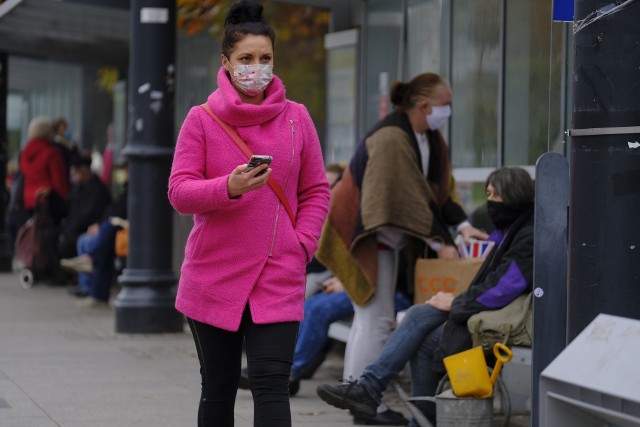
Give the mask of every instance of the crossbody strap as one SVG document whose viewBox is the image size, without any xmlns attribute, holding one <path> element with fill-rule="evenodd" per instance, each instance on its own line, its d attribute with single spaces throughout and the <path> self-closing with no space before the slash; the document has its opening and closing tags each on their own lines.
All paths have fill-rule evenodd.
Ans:
<svg viewBox="0 0 640 427">
<path fill-rule="evenodd" d="M 236 131 L 214 114 L 210 107 L 205 103 L 199 106 L 208 113 L 227 133 L 246 156 L 249 160 L 253 154 L 253 153 L 246 143 L 241 138 Z M 267 183 L 278 197 L 288 214 L 294 227 L 296 226 L 296 221 L 291 207 L 281 187 L 272 175 L 267 178 Z"/>
</svg>

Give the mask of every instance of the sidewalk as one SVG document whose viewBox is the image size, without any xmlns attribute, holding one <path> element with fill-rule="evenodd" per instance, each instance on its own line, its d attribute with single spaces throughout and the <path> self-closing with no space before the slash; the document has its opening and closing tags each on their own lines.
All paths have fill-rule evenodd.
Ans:
<svg viewBox="0 0 640 427">
<path fill-rule="evenodd" d="M 200 383 L 199 366 L 190 333 L 147 335 L 115 334 L 112 309 L 77 307 L 75 298 L 68 295 L 65 288 L 37 284 L 30 291 L 20 288 L 16 274 L 0 272 L 0 427 L 48 427 L 52 426 L 75 427 L 121 427 L 195 426 Z M 324 404 L 317 396 L 315 390 L 318 384 L 335 382 L 342 377 L 342 359 L 334 354 L 320 369 L 313 380 L 303 380 L 299 394 L 291 399 L 293 426 L 354 426 L 349 413 Z M 249 427 L 253 426 L 253 409 L 250 391 L 239 390 L 236 405 L 236 427 Z M 392 408 L 409 414 L 400 403 Z"/>
</svg>

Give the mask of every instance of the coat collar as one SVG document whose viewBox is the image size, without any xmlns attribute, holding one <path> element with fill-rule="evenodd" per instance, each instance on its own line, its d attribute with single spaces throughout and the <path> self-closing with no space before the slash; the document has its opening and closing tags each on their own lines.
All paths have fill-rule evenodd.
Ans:
<svg viewBox="0 0 640 427">
<path fill-rule="evenodd" d="M 285 88 L 281 80 L 275 75 L 265 91 L 266 98 L 260 105 L 249 104 L 242 101 L 238 93 L 232 84 L 229 75 L 223 66 L 218 71 L 217 79 L 218 87 L 208 98 L 207 102 L 211 109 L 224 121 L 232 126 L 250 126 L 262 123 L 270 120 L 278 115 L 286 107 Z"/>
</svg>

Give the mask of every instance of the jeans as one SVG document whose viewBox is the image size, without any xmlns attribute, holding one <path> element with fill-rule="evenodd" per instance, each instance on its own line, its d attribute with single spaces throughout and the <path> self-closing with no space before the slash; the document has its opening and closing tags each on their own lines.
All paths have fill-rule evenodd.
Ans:
<svg viewBox="0 0 640 427">
<path fill-rule="evenodd" d="M 300 325 L 291 374 L 295 379 L 308 378 L 313 374 L 313 370 L 319 365 L 319 359 L 323 358 L 326 346 L 329 341 L 328 332 L 331 323 L 354 314 L 353 304 L 345 291 L 328 294 L 318 293 L 307 300 L 304 305 L 305 315 L 304 320 Z M 411 302 L 402 292 L 396 292 L 395 299 L 395 311 L 401 311 L 411 306 Z"/>
<path fill-rule="evenodd" d="M 254 427 L 291 427 L 288 381 L 299 322 L 291 322 L 264 324 L 254 324 L 247 305 L 238 332 L 224 330 L 191 319 L 187 319 L 193 335 L 200 364 L 202 388 L 198 414 L 198 427 L 232 427 L 234 423 L 234 408 L 241 368 L 243 340 L 245 342 L 250 386 L 254 401 Z"/>
<path fill-rule="evenodd" d="M 425 304 L 418 304 L 411 307 L 396 330 L 392 333 L 375 362 L 366 367 L 359 382 L 379 404 L 383 394 L 391 380 L 402 370 L 406 363 L 410 361 L 411 371 L 412 396 L 434 396 L 438 382 L 438 377 L 432 369 L 432 358 L 442 332 L 443 326 L 448 317 L 448 312 L 444 312 Z M 430 402 L 425 402 L 417 405 L 430 419 L 435 419 L 435 406 Z"/>
<path fill-rule="evenodd" d="M 108 301 L 110 294 L 114 266 L 115 250 L 115 236 L 117 228 L 107 220 L 100 223 L 100 229 L 98 233 L 94 235 L 85 233 L 79 236 L 76 243 L 76 247 L 78 255 L 88 254 L 92 259 L 93 263 L 93 273 L 78 273 L 78 287 L 93 297 L 101 301 Z"/>
<path fill-rule="evenodd" d="M 290 375 L 297 379 L 311 375 L 313 367 L 317 366 L 318 359 L 322 357 L 325 348 L 329 340 L 328 333 L 330 324 L 353 314 L 353 306 L 346 292 L 327 293 L 319 293 L 310 297 L 304 304 L 304 310 L 305 316 L 304 320 L 300 325 L 293 363 Z"/>
</svg>

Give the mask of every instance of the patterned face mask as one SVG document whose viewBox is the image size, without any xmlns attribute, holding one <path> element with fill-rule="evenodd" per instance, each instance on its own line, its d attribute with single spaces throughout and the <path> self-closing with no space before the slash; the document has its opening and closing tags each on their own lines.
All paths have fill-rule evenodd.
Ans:
<svg viewBox="0 0 640 427">
<path fill-rule="evenodd" d="M 251 64 L 249 65 L 242 65 L 236 66 L 230 65 L 233 69 L 233 74 L 232 78 L 237 88 L 241 90 L 246 96 L 256 96 L 263 92 L 271 81 L 273 77 L 273 64 Z"/>
</svg>

